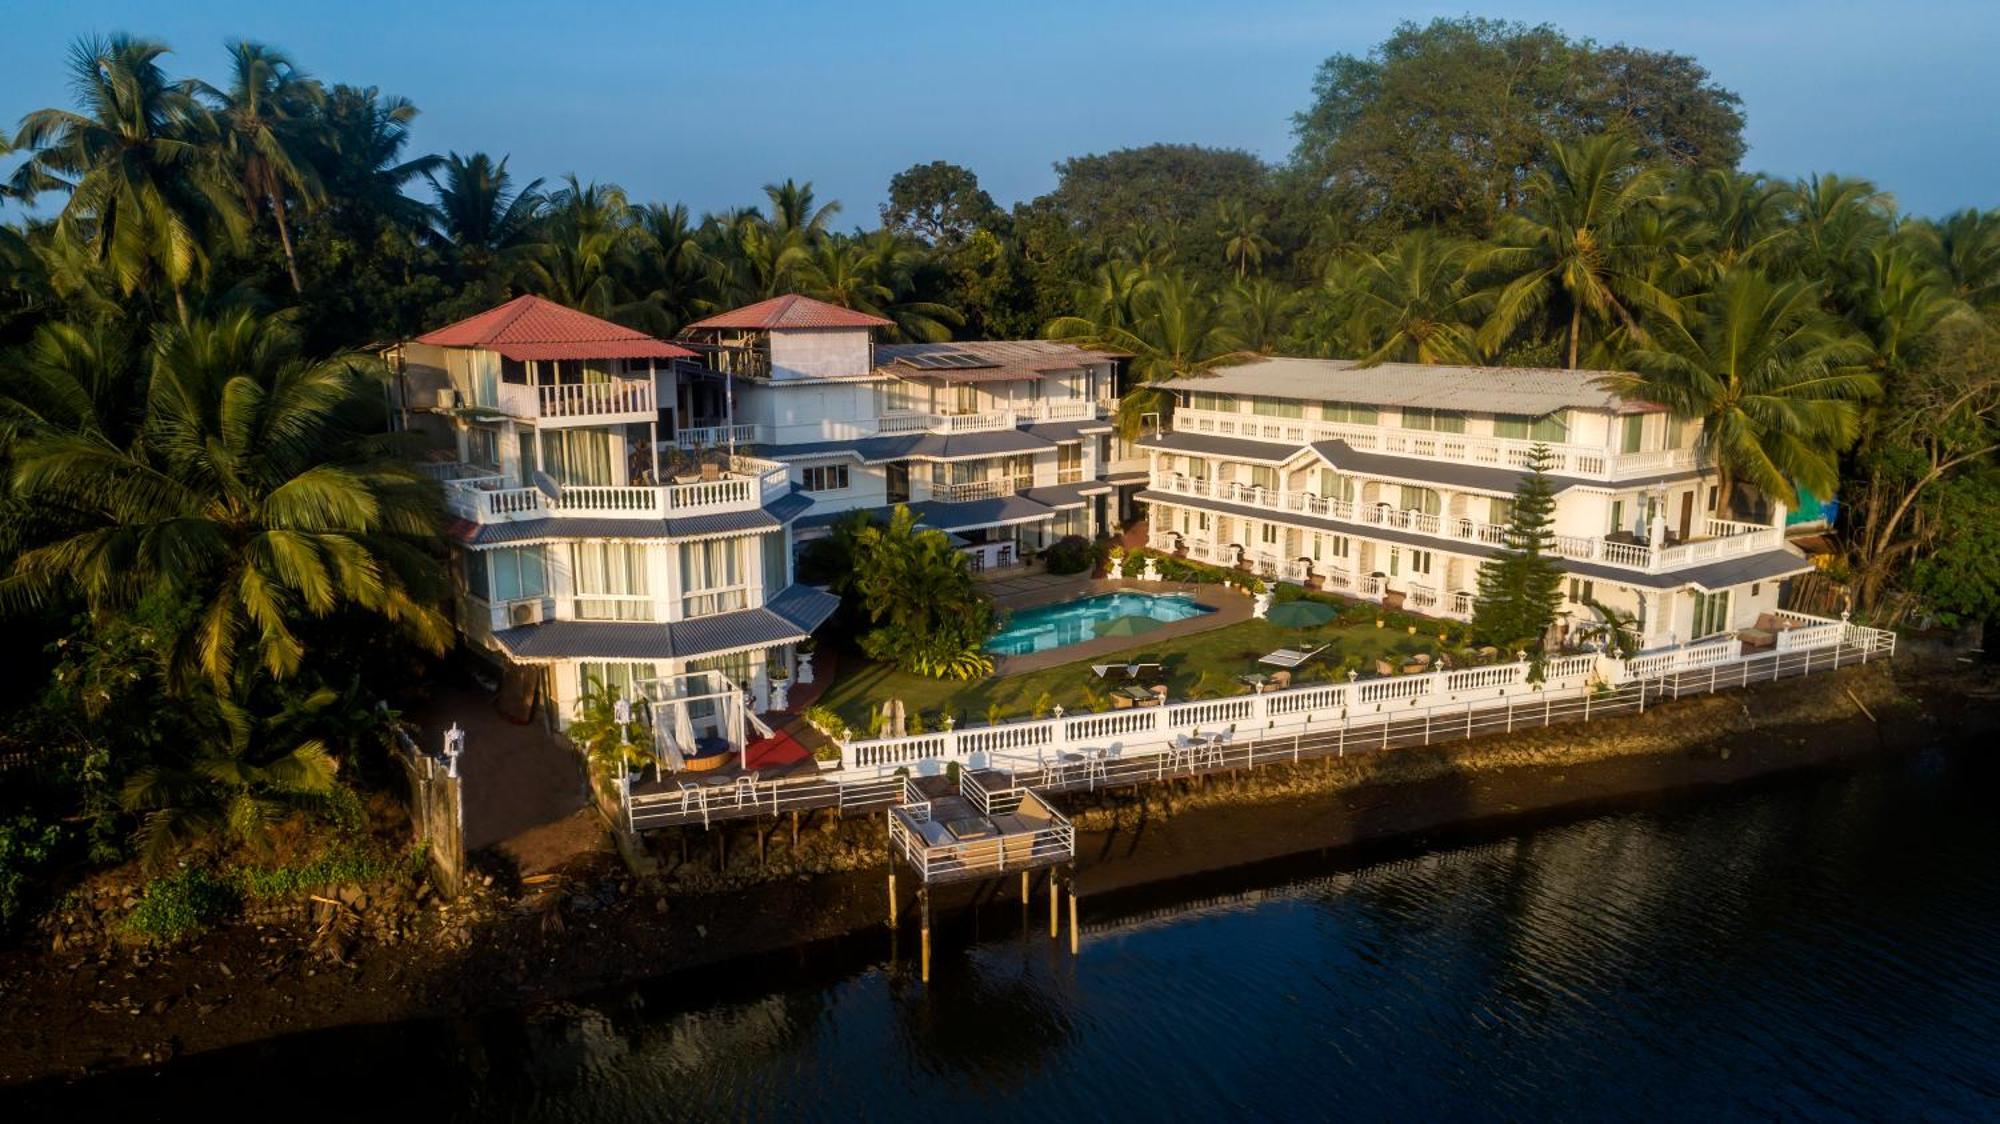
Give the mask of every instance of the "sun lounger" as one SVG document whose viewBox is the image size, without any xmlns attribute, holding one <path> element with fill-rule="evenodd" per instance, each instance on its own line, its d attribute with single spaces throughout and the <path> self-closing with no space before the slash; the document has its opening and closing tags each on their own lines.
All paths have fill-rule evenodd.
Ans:
<svg viewBox="0 0 2000 1124">
<path fill-rule="evenodd" d="M 1257 662 L 1287 669 L 1296 668 L 1325 650 L 1326 646 L 1322 646 L 1306 651 L 1282 648 L 1261 657 Z"/>
</svg>

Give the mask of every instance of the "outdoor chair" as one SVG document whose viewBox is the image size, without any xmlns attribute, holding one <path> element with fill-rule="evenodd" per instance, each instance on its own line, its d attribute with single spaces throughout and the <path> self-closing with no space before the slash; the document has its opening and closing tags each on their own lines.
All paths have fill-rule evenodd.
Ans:
<svg viewBox="0 0 2000 1124">
<path fill-rule="evenodd" d="M 749 802 L 754 806 L 756 799 L 756 786 L 758 782 L 759 775 L 758 771 L 753 770 L 735 778 L 732 786 L 736 806 L 740 808 L 744 805 L 746 796 L 749 798 Z"/>
</svg>

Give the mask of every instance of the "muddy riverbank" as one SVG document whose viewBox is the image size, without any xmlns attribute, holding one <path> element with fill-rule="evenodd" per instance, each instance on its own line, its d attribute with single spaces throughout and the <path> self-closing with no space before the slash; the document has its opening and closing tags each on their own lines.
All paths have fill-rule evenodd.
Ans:
<svg viewBox="0 0 2000 1124">
<path fill-rule="evenodd" d="M 408 920 L 394 942 L 361 941 L 329 957 L 304 923 L 233 924 L 172 949 L 17 947 L 0 954 L 0 1081 L 21 1082 L 166 1061 L 176 1056 L 320 1028 L 529 1006 L 616 984 L 881 927 L 885 910 L 879 821 L 808 824 L 795 851 L 788 830 L 734 833 L 721 857 L 698 832 L 662 884 L 642 884 L 602 857 L 535 886 L 481 885 L 467 902 L 405 904 Z M 1079 826 L 1079 882 L 1085 904 L 1170 881 L 1303 853 L 1337 850 L 1379 840 L 1441 838 L 1522 821 L 1686 797 L 1689 792 L 1805 769 L 1850 767 L 1993 726 L 1992 685 L 1982 669 L 1898 662 L 1663 705 L 1638 718 L 1270 771 L 1196 786 L 1104 794 L 1071 804 Z"/>
</svg>

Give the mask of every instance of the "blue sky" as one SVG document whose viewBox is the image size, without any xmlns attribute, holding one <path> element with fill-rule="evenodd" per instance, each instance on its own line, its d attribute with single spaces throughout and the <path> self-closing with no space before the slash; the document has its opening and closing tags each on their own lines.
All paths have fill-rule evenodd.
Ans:
<svg viewBox="0 0 2000 1124">
<path fill-rule="evenodd" d="M 174 72 L 217 76 L 225 37 L 253 37 L 285 47 L 315 75 L 407 95 L 424 110 L 417 132 L 419 150 L 510 153 L 515 172 L 553 177 L 569 170 L 624 185 L 635 199 L 679 199 L 698 211 L 757 201 L 761 183 L 793 175 L 846 204 L 840 225 L 871 223 L 889 176 L 915 162 L 944 158 L 969 165 L 1003 204 L 1050 189 L 1061 157 L 1165 140 L 1240 147 L 1280 160 L 1290 148 L 1289 115 L 1306 104 L 1315 64 L 1333 52 L 1367 50 L 1401 20 L 1464 13 L 1466 6 L 1405 3 L 1084 2 L 804 4 L 730 3 L 518 3 L 513 0 L 300 3 L 188 0 L 174 4 L 17 0 L 0 19 L 0 121 L 10 128 L 25 110 L 66 101 L 62 65 L 67 43 L 81 32 L 127 30 L 167 40 Z M 1823 169 L 1873 177 L 1917 214 L 2000 205 L 2000 11 L 1996 2 L 1860 3 L 1843 0 L 1684 0 L 1631 4 L 1572 0 L 1480 9 L 1479 14 L 1555 24 L 1571 34 L 1691 53 L 1746 101 L 1750 166 L 1790 176 Z"/>
</svg>

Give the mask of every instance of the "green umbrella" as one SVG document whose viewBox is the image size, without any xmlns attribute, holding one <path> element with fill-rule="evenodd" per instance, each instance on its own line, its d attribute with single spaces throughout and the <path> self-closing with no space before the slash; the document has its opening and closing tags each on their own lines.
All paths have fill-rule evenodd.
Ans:
<svg viewBox="0 0 2000 1124">
<path fill-rule="evenodd" d="M 1141 635 L 1162 627 L 1165 622 L 1141 615 L 1128 615 L 1097 623 L 1094 629 L 1096 637 L 1128 637 Z"/>
<path fill-rule="evenodd" d="M 1266 619 L 1276 626 L 1292 628 L 1307 628 L 1325 624 L 1337 615 L 1333 607 L 1320 602 L 1305 600 L 1296 600 L 1275 605 L 1268 611 Z"/>
</svg>

